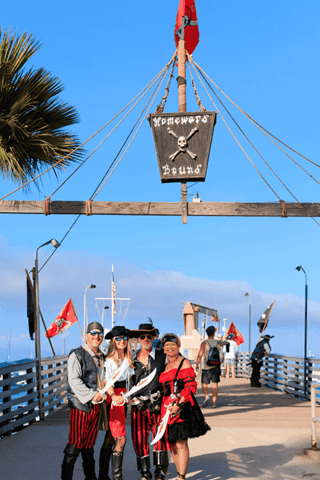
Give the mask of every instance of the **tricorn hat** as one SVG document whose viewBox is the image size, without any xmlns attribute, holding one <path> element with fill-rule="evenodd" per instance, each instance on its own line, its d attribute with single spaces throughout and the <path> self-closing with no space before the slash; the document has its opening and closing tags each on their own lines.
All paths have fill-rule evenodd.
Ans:
<svg viewBox="0 0 320 480">
<path fill-rule="evenodd" d="M 269 340 L 275 337 L 273 336 L 271 336 L 267 334 L 265 335 L 264 335 L 261 337 L 267 340 Z"/>
<path fill-rule="evenodd" d="M 130 338 L 132 338 L 132 332 L 124 327 L 125 326 L 114 326 L 110 332 L 109 332 L 105 335 L 105 339 L 112 339 L 113 337 L 122 336 L 126 336 Z"/>
<path fill-rule="evenodd" d="M 152 334 L 154 337 L 156 334 L 156 328 L 152 325 L 150 323 L 146 323 L 144 324 L 140 324 L 138 330 L 132 330 L 131 332 L 133 336 L 133 338 L 137 338 L 144 334 Z"/>
</svg>

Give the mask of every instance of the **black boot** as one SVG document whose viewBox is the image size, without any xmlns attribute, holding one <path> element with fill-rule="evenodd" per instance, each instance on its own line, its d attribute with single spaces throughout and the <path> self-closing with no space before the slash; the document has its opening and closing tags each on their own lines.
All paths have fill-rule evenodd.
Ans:
<svg viewBox="0 0 320 480">
<path fill-rule="evenodd" d="M 95 474 L 95 469 L 94 452 L 93 448 L 88 448 L 90 449 L 82 449 L 80 450 L 81 452 L 83 463 L 82 463 L 85 476 L 85 480 L 97 480 L 97 478 Z"/>
<path fill-rule="evenodd" d="M 98 480 L 111 480 L 108 474 L 109 472 L 109 468 L 110 460 L 112 452 L 112 447 L 107 448 L 103 446 L 102 447 L 100 451 L 99 462 L 99 475 Z"/>
<path fill-rule="evenodd" d="M 261 387 L 261 383 L 260 385 L 256 380 L 252 379 L 251 380 L 251 387 Z"/>
<path fill-rule="evenodd" d="M 67 445 L 64 450 L 64 455 L 65 453 L 61 467 L 61 479 L 64 480 L 72 480 L 73 476 L 73 472 L 75 463 L 78 457 L 80 452 L 78 448 L 71 444 L 67 444 Z"/>
<path fill-rule="evenodd" d="M 165 479 L 169 464 L 168 453 L 167 451 L 153 451 L 153 461 L 155 468 L 154 476 L 155 480 L 163 480 Z"/>
<path fill-rule="evenodd" d="M 142 477 L 140 478 L 147 480 L 151 480 L 152 476 L 151 472 L 150 471 L 150 455 L 146 455 L 148 456 L 140 457 L 137 456 L 137 465 Z"/>
<path fill-rule="evenodd" d="M 124 452 L 113 452 L 112 455 L 112 480 L 123 480 L 122 473 L 123 453 Z"/>
</svg>

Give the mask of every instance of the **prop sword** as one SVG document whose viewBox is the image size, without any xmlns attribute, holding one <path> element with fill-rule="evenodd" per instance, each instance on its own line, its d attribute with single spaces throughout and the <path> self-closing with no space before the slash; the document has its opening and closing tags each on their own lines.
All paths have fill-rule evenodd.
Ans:
<svg viewBox="0 0 320 480">
<path fill-rule="evenodd" d="M 133 387 L 127 392 L 126 393 L 122 392 L 121 393 L 122 396 L 124 401 L 122 405 L 129 402 L 129 397 L 130 397 L 149 384 L 154 378 L 156 374 L 157 370 L 156 367 L 149 375 L 141 380 L 137 385 Z M 114 402 L 112 404 L 116 405 Z"/>
<path fill-rule="evenodd" d="M 117 380 L 122 376 L 125 371 L 127 367 L 127 366 L 126 362 L 123 362 L 119 369 L 118 369 L 106 385 L 103 389 L 99 389 L 98 391 L 103 394 L 106 393 L 109 388 L 114 385 Z M 93 402 L 91 403 L 98 404 L 99 404 L 103 402 L 103 400 L 99 401 L 101 402 Z"/>
<path fill-rule="evenodd" d="M 171 412 L 169 411 L 169 407 L 173 406 L 176 402 L 178 399 L 176 395 L 175 394 L 171 394 L 171 398 L 174 400 L 170 404 L 166 405 L 167 410 L 164 416 L 161 420 L 160 424 L 157 430 L 157 433 L 150 445 L 153 445 L 159 441 L 165 433 Z"/>
</svg>

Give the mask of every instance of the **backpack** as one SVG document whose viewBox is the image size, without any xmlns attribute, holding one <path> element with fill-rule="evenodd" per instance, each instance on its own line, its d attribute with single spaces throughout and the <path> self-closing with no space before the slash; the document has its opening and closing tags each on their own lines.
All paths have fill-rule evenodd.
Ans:
<svg viewBox="0 0 320 480">
<path fill-rule="evenodd" d="M 220 367 L 220 354 L 218 348 L 215 346 L 210 346 L 209 354 L 208 355 L 208 359 L 206 363 L 207 366 L 214 367 Z"/>
</svg>

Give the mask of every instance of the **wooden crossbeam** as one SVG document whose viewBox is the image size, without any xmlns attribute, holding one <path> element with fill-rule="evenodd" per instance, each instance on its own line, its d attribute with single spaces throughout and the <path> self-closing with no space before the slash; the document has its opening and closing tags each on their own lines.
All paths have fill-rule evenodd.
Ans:
<svg viewBox="0 0 320 480">
<path fill-rule="evenodd" d="M 264 217 L 320 217 L 320 203 L 242 203 L 220 202 L 207 202 L 195 203 L 191 202 L 187 204 L 187 216 L 221 216 Z M 69 215 L 86 215 L 88 211 L 93 215 L 139 215 L 162 216 L 181 216 L 181 203 L 139 202 L 91 202 L 91 209 L 87 209 L 87 201 L 50 201 L 48 207 L 49 214 L 54 215 L 58 215 L 62 214 Z M 44 214 L 45 210 L 45 201 L 5 201 L 0 201 L 0 213 L 15 214 Z"/>
</svg>

